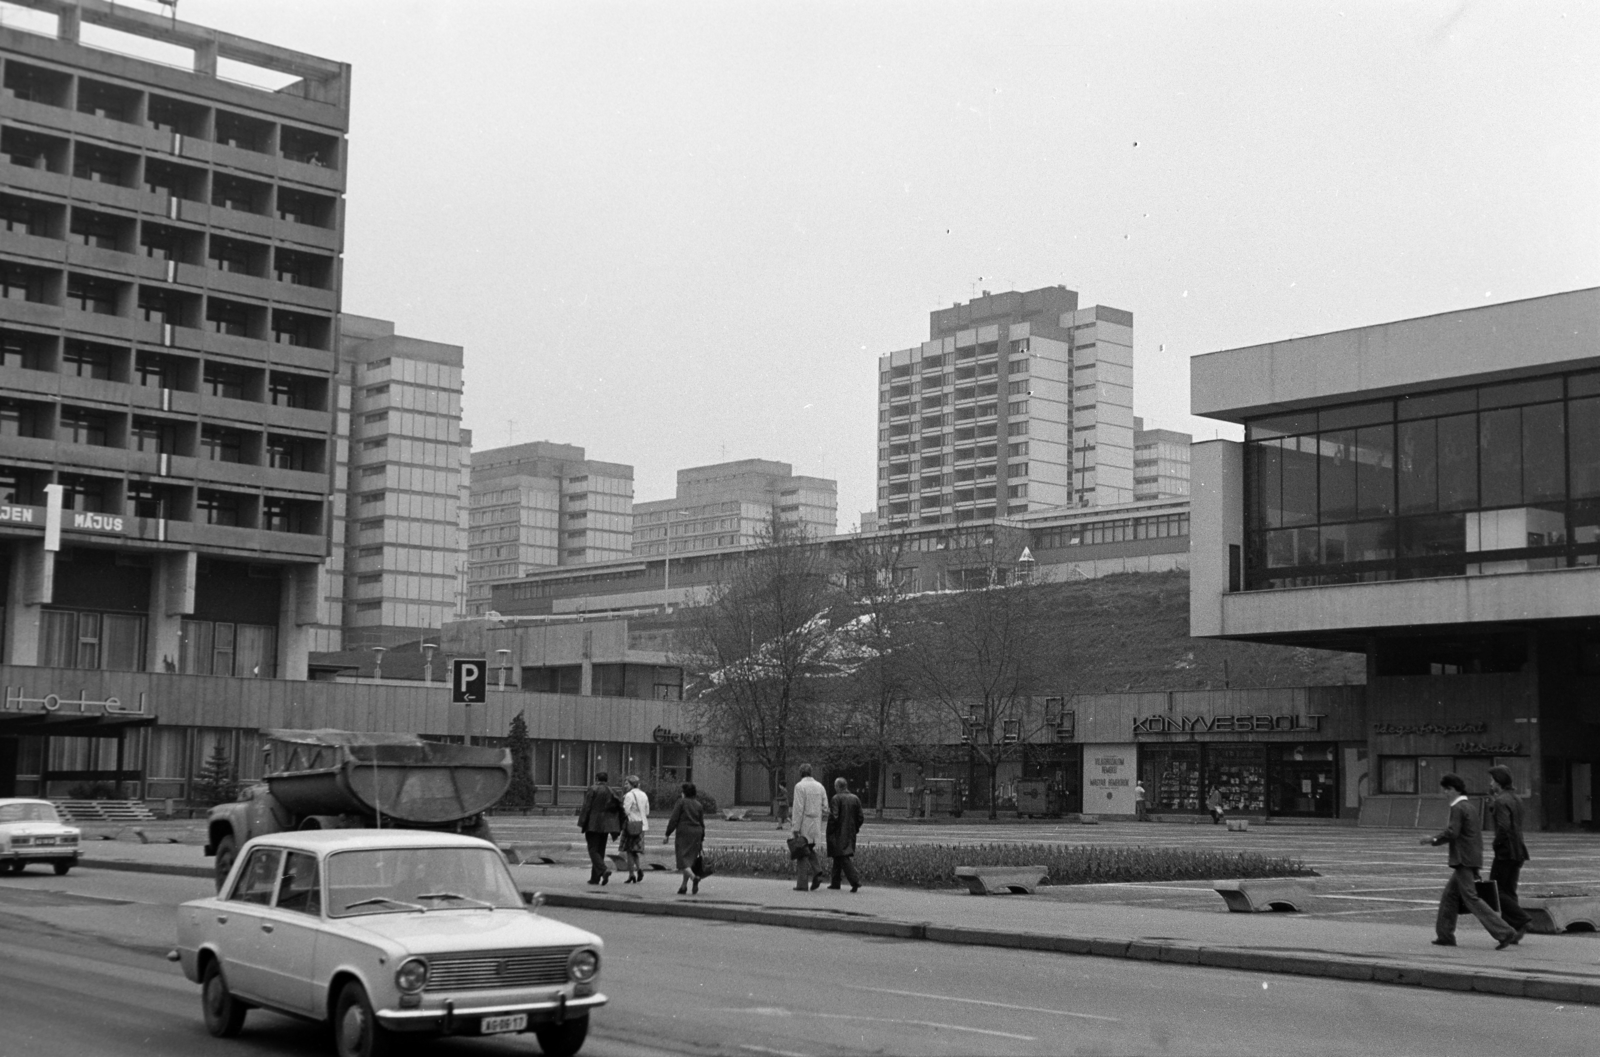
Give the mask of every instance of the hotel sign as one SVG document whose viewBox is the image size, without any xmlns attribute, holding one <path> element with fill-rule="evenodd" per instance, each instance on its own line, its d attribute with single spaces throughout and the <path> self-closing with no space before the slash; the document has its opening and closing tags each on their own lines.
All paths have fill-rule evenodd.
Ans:
<svg viewBox="0 0 1600 1057">
<path fill-rule="evenodd" d="M 1176 715 L 1160 713 L 1133 719 L 1133 735 L 1197 733 L 1313 733 L 1321 731 L 1326 714 L 1252 714 L 1209 716 L 1205 715 Z"/>
<path fill-rule="evenodd" d="M 26 688 L 6 685 L 4 689 L 4 698 L 0 705 L 0 712 L 85 715 L 123 715 L 142 716 L 149 715 L 145 693 L 140 691 L 137 706 L 124 704 L 115 696 L 101 700 L 87 698 L 86 691 L 80 690 L 76 698 L 55 693 L 50 693 L 38 698 L 24 696 Z"/>
</svg>

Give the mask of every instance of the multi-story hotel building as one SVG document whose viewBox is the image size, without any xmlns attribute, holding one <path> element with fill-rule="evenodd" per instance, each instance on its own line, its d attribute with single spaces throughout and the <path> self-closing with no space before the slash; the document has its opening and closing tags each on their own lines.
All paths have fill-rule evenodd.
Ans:
<svg viewBox="0 0 1600 1057">
<path fill-rule="evenodd" d="M 930 341 L 879 357 L 878 528 L 894 528 L 992 519 L 1051 507 L 1116 505 L 1134 500 L 1132 314 L 1100 305 L 1079 310 L 1077 293 L 1061 286 L 990 295 L 930 313 Z"/>
<path fill-rule="evenodd" d="M 492 584 L 517 579 L 536 569 L 631 557 L 633 525 L 633 467 L 585 459 L 584 448 L 548 442 L 531 442 L 471 454 L 471 490 L 468 536 L 468 616 L 482 615 L 489 607 Z"/>
<path fill-rule="evenodd" d="M 646 556 L 702 552 L 757 542 L 770 532 L 774 517 L 814 538 L 832 536 L 837 530 L 837 484 L 834 480 L 794 475 L 790 463 L 752 459 L 679 470 L 675 498 L 634 504 L 633 555 Z"/>
<path fill-rule="evenodd" d="M 1488 792 L 1490 765 L 1510 767 L 1535 819 L 1545 826 L 1591 825 L 1600 753 L 1600 408 L 1600 288 L 1583 290 L 1214 353 L 1192 360 L 1192 412 L 1244 425 L 1244 440 L 1195 444 L 1190 626 L 1194 635 L 1344 650 L 1365 655 L 1367 740 L 1359 752 L 1368 776 L 1359 811 L 1364 824 L 1441 824 L 1440 774 L 1460 773 L 1473 793 Z"/>
<path fill-rule="evenodd" d="M 460 524 L 462 467 L 471 457 L 460 428 L 463 348 L 395 334 L 394 323 L 346 314 L 341 318 L 340 373 L 341 407 L 348 400 L 349 431 L 341 436 L 339 473 L 344 511 L 334 524 L 334 557 L 342 571 L 342 649 L 362 648 L 423 639 L 458 614 L 460 567 L 466 547 Z"/>
<path fill-rule="evenodd" d="M 328 549 L 335 429 L 335 383 L 349 66 L 96 0 L 68 3 L 20 0 L 46 32 L 0 27 L 0 460 L 0 578 L 4 584 L 3 656 L 7 664 L 304 678 Z M 103 50 L 115 39 L 157 44 L 188 65 L 181 68 Z M 271 92 L 221 78 L 229 62 L 275 72 L 288 84 Z"/>
</svg>

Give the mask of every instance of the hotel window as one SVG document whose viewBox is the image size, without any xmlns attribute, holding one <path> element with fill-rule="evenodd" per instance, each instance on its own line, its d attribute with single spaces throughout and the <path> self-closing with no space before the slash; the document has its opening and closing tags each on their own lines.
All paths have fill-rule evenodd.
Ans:
<svg viewBox="0 0 1600 1057">
<path fill-rule="evenodd" d="M 248 678 L 276 678 L 276 628 L 272 626 L 215 621 L 183 620 L 180 626 L 180 648 L 179 669 L 185 674 L 229 676 Z"/>
<path fill-rule="evenodd" d="M 76 341 L 67 341 L 63 352 L 61 373 L 71 376 L 108 380 L 112 379 L 112 349 Z"/>
<path fill-rule="evenodd" d="M 202 375 L 202 392 L 206 395 L 231 399 L 244 399 L 245 376 L 243 370 L 228 365 L 216 363 L 206 363 Z"/>
<path fill-rule="evenodd" d="M 234 430 L 208 426 L 202 428 L 200 450 L 201 458 L 212 461 L 238 463 L 243 461 L 243 434 Z"/>
<path fill-rule="evenodd" d="M 196 508 L 203 524 L 218 526 L 239 526 L 242 522 L 242 503 L 239 495 L 205 489 L 201 489 L 197 495 Z"/>
<path fill-rule="evenodd" d="M 177 423 L 146 417 L 134 417 L 130 434 L 130 446 L 135 451 L 159 454 L 176 454 L 178 446 L 178 431 L 179 427 Z"/>
<path fill-rule="evenodd" d="M 57 435 L 57 440 L 69 443 L 98 446 L 106 446 L 108 442 L 108 416 L 100 413 L 78 408 L 63 408 L 60 413 Z"/>
<path fill-rule="evenodd" d="M 67 306 L 78 310 L 98 314 L 116 314 L 116 289 L 115 284 L 85 276 L 73 275 L 68 277 L 67 288 Z"/>
<path fill-rule="evenodd" d="M 40 664 L 46 667 L 99 670 L 144 671 L 145 618 L 140 615 L 121 613 L 44 609 L 40 615 Z"/>
</svg>

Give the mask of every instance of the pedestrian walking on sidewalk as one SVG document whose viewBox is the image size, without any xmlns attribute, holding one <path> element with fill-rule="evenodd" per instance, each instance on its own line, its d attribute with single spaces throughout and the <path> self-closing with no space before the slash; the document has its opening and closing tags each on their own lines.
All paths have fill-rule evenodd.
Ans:
<svg viewBox="0 0 1600 1057">
<path fill-rule="evenodd" d="M 1421 839 L 1421 844 L 1448 845 L 1448 861 L 1452 874 L 1442 894 L 1436 922 L 1436 939 L 1431 943 L 1441 946 L 1457 945 L 1455 931 L 1459 910 L 1464 907 L 1473 913 L 1497 942 L 1496 950 L 1502 950 L 1518 942 L 1518 933 L 1478 896 L 1476 889 L 1482 866 L 1481 826 L 1476 807 L 1467 799 L 1464 780 L 1456 774 L 1448 773 L 1441 777 L 1439 784 L 1450 804 L 1448 826 L 1433 837 Z"/>
<path fill-rule="evenodd" d="M 827 830 L 827 852 L 832 860 L 831 890 L 840 890 L 842 879 L 849 879 L 852 894 L 859 890 L 861 882 L 853 862 L 856 846 L 856 836 L 864 820 L 864 815 L 860 799 L 849 790 L 847 779 L 840 777 L 835 779 L 835 794 L 831 802 Z"/>
<path fill-rule="evenodd" d="M 788 791 L 779 781 L 775 795 L 773 805 L 773 815 L 776 820 L 775 828 L 781 830 L 788 825 L 790 816 Z"/>
<path fill-rule="evenodd" d="M 1493 826 L 1493 858 L 1490 869 L 1490 879 L 1495 882 L 1498 891 L 1501 918 L 1516 931 L 1515 944 L 1525 936 L 1531 918 L 1518 902 L 1517 889 L 1521 867 L 1530 857 L 1523 835 L 1524 806 L 1513 788 L 1513 778 L 1509 768 L 1497 764 L 1488 771 L 1497 787 L 1491 798 Z"/>
<path fill-rule="evenodd" d="M 648 830 L 649 799 L 646 793 L 639 787 L 640 779 L 635 774 L 625 778 L 628 789 L 622 799 L 624 818 L 623 829 L 619 842 L 619 849 L 625 857 L 628 867 L 629 877 L 625 883 L 637 883 L 643 880 L 644 874 L 640 857 L 643 850 L 644 833 Z"/>
<path fill-rule="evenodd" d="M 681 796 L 670 815 L 663 837 L 663 844 L 675 837 L 675 863 L 683 879 L 677 894 L 688 894 L 692 883 L 692 892 L 697 894 L 700 877 L 694 873 L 694 866 L 702 853 L 705 830 L 703 805 L 697 800 L 697 789 L 693 782 L 681 785 Z"/>
<path fill-rule="evenodd" d="M 1225 813 L 1225 804 L 1223 795 L 1219 787 L 1213 786 L 1207 800 L 1207 806 L 1213 819 L 1214 824 L 1220 824 L 1224 821 Z"/>
<path fill-rule="evenodd" d="M 607 784 L 608 772 L 601 771 L 596 774 L 596 782 L 586 790 L 578 812 L 578 827 L 583 831 L 591 865 L 591 875 L 587 883 L 606 885 L 612 872 L 606 861 L 606 848 L 610 839 L 621 832 L 621 804 L 616 792 Z"/>
<path fill-rule="evenodd" d="M 1136 781 L 1135 788 L 1136 801 L 1135 806 L 1136 821 L 1142 822 L 1148 821 L 1146 795 L 1146 790 L 1141 781 Z"/>
<path fill-rule="evenodd" d="M 826 790 L 812 775 L 812 767 L 808 762 L 799 767 L 801 776 L 792 793 L 791 822 L 794 835 L 808 841 L 810 846 L 805 854 L 796 860 L 796 889 L 802 891 L 819 887 L 824 876 L 817 849 L 824 841 L 824 822 L 829 812 Z"/>
</svg>

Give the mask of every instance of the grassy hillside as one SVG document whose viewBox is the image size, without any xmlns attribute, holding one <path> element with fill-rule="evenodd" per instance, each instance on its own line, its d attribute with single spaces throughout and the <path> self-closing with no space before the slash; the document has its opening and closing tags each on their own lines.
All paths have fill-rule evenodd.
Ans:
<svg viewBox="0 0 1600 1057">
<path fill-rule="evenodd" d="M 1052 640 L 1059 642 L 1069 668 L 1082 673 L 1082 682 L 1075 688 L 1079 693 L 1344 684 L 1365 682 L 1365 662 L 1362 655 L 1189 637 L 1189 578 L 1186 571 L 1163 573 L 1126 574 L 1048 585 L 1045 589 L 1052 597 Z"/>
</svg>

